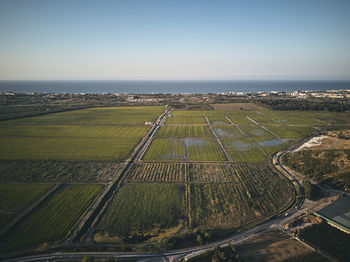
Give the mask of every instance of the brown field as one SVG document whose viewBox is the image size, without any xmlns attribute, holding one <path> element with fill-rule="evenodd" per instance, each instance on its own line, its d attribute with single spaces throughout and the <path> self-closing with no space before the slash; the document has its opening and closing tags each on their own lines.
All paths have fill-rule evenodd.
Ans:
<svg viewBox="0 0 350 262">
<path fill-rule="evenodd" d="M 296 240 L 291 238 L 287 235 L 280 231 L 275 230 L 264 234 L 237 247 L 238 255 L 246 262 L 263 262 L 270 261 L 268 262 L 289 261 L 328 261 L 317 255 L 309 248 L 302 244 Z"/>
<path fill-rule="evenodd" d="M 228 103 L 226 104 L 211 104 L 210 106 L 214 108 L 216 110 L 241 110 L 241 108 L 244 110 L 266 110 L 268 109 L 253 103 Z"/>
</svg>

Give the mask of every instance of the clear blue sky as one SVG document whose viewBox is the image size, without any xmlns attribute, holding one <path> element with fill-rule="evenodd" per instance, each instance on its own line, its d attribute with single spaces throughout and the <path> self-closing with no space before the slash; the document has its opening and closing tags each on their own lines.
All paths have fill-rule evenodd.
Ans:
<svg viewBox="0 0 350 262">
<path fill-rule="evenodd" d="M 184 0 L 160 1 L 144 0 L 103 1 L 47 0 L 0 0 L 0 80 L 17 79 L 171 79 L 350 79 L 350 0 L 294 0 L 258 1 L 212 0 L 208 1 Z"/>
</svg>

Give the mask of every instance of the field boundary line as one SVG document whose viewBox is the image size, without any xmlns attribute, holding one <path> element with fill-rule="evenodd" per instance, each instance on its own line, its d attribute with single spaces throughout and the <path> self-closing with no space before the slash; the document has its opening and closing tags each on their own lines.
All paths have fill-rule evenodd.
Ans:
<svg viewBox="0 0 350 262">
<path fill-rule="evenodd" d="M 254 123 L 254 124 L 259 126 L 259 123 L 254 120 L 251 118 L 247 116 L 246 117 L 247 119 Z"/>
<path fill-rule="evenodd" d="M 254 111 L 257 113 L 268 119 L 269 119 L 279 124 L 279 125 L 282 124 L 278 121 L 270 117 L 269 117 L 258 111 Z"/>
<path fill-rule="evenodd" d="M 33 203 L 28 207 L 17 215 L 14 219 L 3 227 L 0 231 L 0 236 L 4 235 L 7 232 L 12 228 L 30 213 L 36 208 L 45 200 L 55 192 L 64 184 L 62 183 L 58 183 L 60 184 L 55 184 L 51 187 L 44 193 Z"/>
</svg>

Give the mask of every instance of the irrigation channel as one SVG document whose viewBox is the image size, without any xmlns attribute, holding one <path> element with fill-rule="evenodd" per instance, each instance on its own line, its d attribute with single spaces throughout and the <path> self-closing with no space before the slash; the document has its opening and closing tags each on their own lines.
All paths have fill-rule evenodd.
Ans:
<svg viewBox="0 0 350 262">
<path fill-rule="evenodd" d="M 123 180 L 125 175 L 133 165 L 137 161 L 141 158 L 147 149 L 153 137 L 163 123 L 163 122 L 170 112 L 169 108 L 159 117 L 147 135 L 143 138 L 139 144 L 131 154 L 129 158 L 125 162 L 126 166 L 122 169 L 116 172 L 112 181 L 99 196 L 94 202 L 90 208 L 84 213 L 82 217 L 72 230 L 72 232 L 62 244 L 62 246 L 68 246 L 75 242 L 79 240 L 87 234 L 91 235 L 92 230 L 94 226 L 98 221 L 101 215 L 107 207 L 109 203 L 118 190 L 120 184 Z"/>
</svg>

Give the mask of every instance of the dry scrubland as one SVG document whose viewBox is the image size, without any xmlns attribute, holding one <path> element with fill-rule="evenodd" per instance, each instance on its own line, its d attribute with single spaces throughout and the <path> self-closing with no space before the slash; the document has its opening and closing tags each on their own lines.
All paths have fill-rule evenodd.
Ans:
<svg viewBox="0 0 350 262">
<path fill-rule="evenodd" d="M 133 164 L 123 177 L 110 203 L 97 224 L 94 239 L 96 243 L 111 242 L 123 245 L 139 243 L 158 243 L 163 239 L 178 238 L 180 243 L 191 245 L 211 241 L 217 237 L 216 231 L 231 232 L 243 226 L 259 223 L 283 209 L 293 197 L 292 186 L 282 177 L 270 168 L 267 161 L 273 153 L 318 130 L 349 122 L 349 115 L 339 113 L 313 112 L 270 111 L 244 104 L 238 105 L 212 106 L 219 110 L 197 111 L 174 110 L 155 135 L 141 161 Z M 133 149 L 151 128 L 145 121 L 154 121 L 165 111 L 165 107 L 102 107 L 44 115 L 0 122 L 0 180 L 3 184 L 0 188 L 0 222 L 3 226 L 46 193 L 54 184 L 65 183 L 60 186 L 12 228 L 0 236 L 2 253 L 41 246 L 45 242 L 48 247 L 66 236 L 83 213 L 104 188 L 102 184 L 110 181 L 126 166 L 121 162 L 127 159 Z M 193 237 L 185 238 L 189 234 L 198 234 Z M 165 244 L 159 250 L 170 248 Z M 72 184 L 76 182 L 85 184 Z"/>
</svg>

